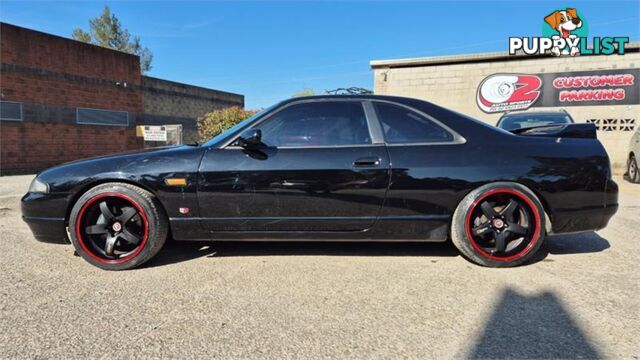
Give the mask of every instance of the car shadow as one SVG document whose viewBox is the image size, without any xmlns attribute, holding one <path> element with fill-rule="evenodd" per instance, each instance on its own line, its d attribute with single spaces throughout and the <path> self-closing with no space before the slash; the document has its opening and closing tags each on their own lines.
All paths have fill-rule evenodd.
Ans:
<svg viewBox="0 0 640 360">
<path fill-rule="evenodd" d="M 548 292 L 531 295 L 521 294 L 512 289 L 506 289 L 496 303 L 491 316 L 485 324 L 482 334 L 466 357 L 473 359 L 543 359 L 576 358 L 594 359 L 603 357 L 588 338 L 572 317 L 570 310 L 564 305 L 554 293 Z"/>
<path fill-rule="evenodd" d="M 310 241 L 276 242 L 278 241 L 240 242 L 221 241 L 213 242 L 185 242 L 172 240 L 168 242 L 158 255 L 142 267 L 153 267 L 171 264 L 203 257 L 212 257 L 271 256 L 365 256 L 369 257 L 378 256 L 421 256 L 452 257 L 460 255 L 451 242 L 430 243 L 426 242 L 330 242 Z"/>
<path fill-rule="evenodd" d="M 371 257 L 376 256 L 413 256 L 452 257 L 461 255 L 450 241 L 434 243 L 430 242 L 337 242 L 303 241 L 284 242 L 270 241 L 233 242 L 229 241 L 206 242 L 176 241 L 170 239 L 158 255 L 142 267 L 153 267 L 167 265 L 204 257 L 277 256 L 363 256 Z M 602 251 L 610 247 L 609 242 L 594 232 L 572 235 L 557 235 L 547 237 L 539 252 L 526 264 L 530 264 L 545 260 L 549 254 L 557 255 L 590 253 Z"/>
<path fill-rule="evenodd" d="M 542 250 L 554 255 L 578 254 L 587 253 L 594 253 L 603 251 L 610 248 L 610 242 L 594 232 L 589 232 L 585 233 L 568 235 L 558 235 L 548 236 L 543 244 Z"/>
<path fill-rule="evenodd" d="M 523 265 L 533 264 L 542 261 L 555 261 L 551 259 L 548 259 L 548 255 L 560 255 L 579 254 L 594 253 L 604 251 L 610 247 L 609 241 L 603 238 L 594 232 L 587 232 L 587 233 L 560 235 L 548 235 L 545 239 L 542 246 L 534 256 Z"/>
</svg>

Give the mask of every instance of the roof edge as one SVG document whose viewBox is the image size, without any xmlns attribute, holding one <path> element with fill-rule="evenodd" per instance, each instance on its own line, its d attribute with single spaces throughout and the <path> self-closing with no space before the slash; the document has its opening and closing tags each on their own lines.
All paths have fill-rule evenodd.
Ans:
<svg viewBox="0 0 640 360">
<path fill-rule="evenodd" d="M 236 96 L 244 98 L 246 96 L 243 94 L 241 94 L 222 90 L 210 88 L 203 86 L 190 84 L 177 81 L 142 74 L 141 77 L 143 78 L 147 78 L 153 81 L 154 80 L 170 83 L 176 85 L 199 89 L 207 91 L 211 91 L 227 95 Z"/>
<path fill-rule="evenodd" d="M 509 55 L 507 51 L 494 52 L 454 55 L 408 58 L 404 58 L 384 60 L 373 60 L 369 62 L 371 69 L 406 67 L 443 65 L 448 65 L 466 63 L 474 63 L 500 61 L 530 60 L 544 58 L 554 58 L 552 54 L 528 55 L 523 53 L 514 55 Z M 625 46 L 625 50 L 631 50 L 632 53 L 639 52 L 640 46 L 640 42 L 630 42 Z M 601 56 L 599 55 L 579 55 L 582 56 Z"/>
<path fill-rule="evenodd" d="M 17 29 L 21 31 L 25 31 L 37 34 L 41 36 L 49 37 L 57 39 L 71 42 L 81 46 L 92 47 L 107 51 L 116 53 L 120 55 L 133 57 L 138 58 L 140 57 L 134 54 L 123 51 L 102 46 L 73 39 L 73 38 L 63 36 L 49 33 L 39 30 L 33 29 L 18 25 L 1 21 L 0 22 L 0 27 L 11 27 Z"/>
</svg>

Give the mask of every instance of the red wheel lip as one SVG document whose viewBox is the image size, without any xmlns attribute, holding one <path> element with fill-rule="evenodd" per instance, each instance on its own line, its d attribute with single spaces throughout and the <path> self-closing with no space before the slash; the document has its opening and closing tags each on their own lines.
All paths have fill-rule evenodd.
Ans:
<svg viewBox="0 0 640 360">
<path fill-rule="evenodd" d="M 80 210 L 76 224 L 76 235 L 81 248 L 93 259 L 102 263 L 109 264 L 120 264 L 134 258 L 143 250 L 146 245 L 148 236 L 148 228 L 149 228 L 147 216 L 141 206 L 133 199 L 125 195 L 117 193 L 104 193 L 95 196 L 87 201 Z M 142 240 L 140 246 L 131 254 L 123 258 L 115 260 L 110 260 L 101 258 L 88 248 L 85 243 L 81 233 L 81 222 L 85 212 L 88 207 L 97 201 L 107 197 L 117 197 L 129 201 L 139 212 L 142 218 L 144 225 L 144 231 Z"/>
<path fill-rule="evenodd" d="M 523 193 L 519 191 L 511 189 L 493 189 L 484 194 L 475 201 L 467 212 L 465 219 L 465 226 L 466 234 L 471 244 L 475 250 L 483 256 L 493 260 L 502 261 L 509 261 L 518 259 L 528 254 L 540 238 L 541 228 L 541 221 L 539 212 L 537 207 L 533 201 Z M 534 215 L 536 225 L 536 229 L 533 235 L 532 241 L 520 252 L 508 257 L 496 257 L 481 249 L 472 236 L 470 222 L 472 212 L 481 201 L 488 197 L 500 193 L 504 193 L 516 196 L 525 202 L 531 208 Z"/>
</svg>

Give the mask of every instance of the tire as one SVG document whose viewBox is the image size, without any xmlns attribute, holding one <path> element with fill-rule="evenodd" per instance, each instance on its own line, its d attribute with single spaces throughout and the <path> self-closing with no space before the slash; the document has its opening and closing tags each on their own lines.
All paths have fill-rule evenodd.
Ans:
<svg viewBox="0 0 640 360">
<path fill-rule="evenodd" d="M 485 185 L 472 191 L 464 197 L 454 212 L 451 227 L 451 240 L 465 258 L 479 265 L 490 267 L 511 267 L 520 265 L 531 259 L 540 247 L 544 239 L 546 222 L 544 208 L 534 193 L 527 188 L 517 183 L 499 182 Z"/>
<path fill-rule="evenodd" d="M 167 217 L 160 203 L 152 193 L 138 187 L 124 183 L 105 183 L 92 188 L 80 197 L 72 209 L 69 220 L 69 232 L 73 246 L 79 255 L 93 265 L 105 270 L 122 270 L 131 269 L 141 265 L 156 255 L 166 242 L 168 231 L 168 222 Z"/>
<path fill-rule="evenodd" d="M 640 169 L 638 168 L 638 164 L 636 159 L 634 155 L 630 155 L 627 166 L 627 174 L 630 182 L 635 183 L 640 183 Z"/>
</svg>

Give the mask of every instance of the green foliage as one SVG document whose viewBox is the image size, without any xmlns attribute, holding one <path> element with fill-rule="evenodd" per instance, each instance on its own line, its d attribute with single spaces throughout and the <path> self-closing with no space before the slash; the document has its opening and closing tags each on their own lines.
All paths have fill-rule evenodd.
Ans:
<svg viewBox="0 0 640 360">
<path fill-rule="evenodd" d="M 253 115 L 259 111 L 255 110 L 245 110 L 236 106 L 217 110 L 208 113 L 203 117 L 198 119 L 197 124 L 200 141 L 205 141 L 219 134 L 229 128 Z"/>
<path fill-rule="evenodd" d="M 123 28 L 118 18 L 111 12 L 109 7 L 105 6 L 102 15 L 89 20 L 89 32 L 79 28 L 74 29 L 72 33 L 72 38 L 76 40 L 136 55 L 140 56 L 140 65 L 142 73 L 150 70 L 153 57 L 152 53 L 148 48 L 143 47 L 138 36 L 131 37 L 129 31 Z"/>
<path fill-rule="evenodd" d="M 313 89 L 309 88 L 306 88 L 302 90 L 297 92 L 292 95 L 293 98 L 301 97 L 310 96 L 316 95 L 316 93 Z"/>
<path fill-rule="evenodd" d="M 75 28 L 72 33 L 72 37 L 73 39 L 87 43 L 91 43 L 91 35 L 83 30 L 79 28 Z"/>
</svg>

